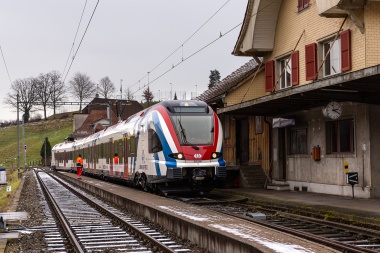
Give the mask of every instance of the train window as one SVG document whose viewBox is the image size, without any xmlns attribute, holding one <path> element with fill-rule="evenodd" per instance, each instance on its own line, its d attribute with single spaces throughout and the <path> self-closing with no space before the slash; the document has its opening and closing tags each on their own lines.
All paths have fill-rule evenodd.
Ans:
<svg viewBox="0 0 380 253">
<path fill-rule="evenodd" d="M 171 118 L 176 131 L 177 136 L 182 146 L 183 145 L 212 145 L 214 140 L 214 120 L 212 115 L 206 115 L 202 116 L 198 115 L 185 115 L 172 115 Z"/>
<path fill-rule="evenodd" d="M 104 152 L 105 150 L 104 154 L 106 159 L 106 164 L 109 164 L 109 157 L 110 151 L 109 153 L 110 149 L 110 143 L 105 143 L 105 148 Z"/>
<path fill-rule="evenodd" d="M 118 146 L 118 150 L 117 154 L 118 152 L 119 162 L 121 163 L 123 162 L 124 152 L 123 147 L 123 143 L 122 139 L 120 139 L 117 144 Z"/>
<path fill-rule="evenodd" d="M 128 143 L 128 146 L 129 144 L 128 148 L 130 156 L 136 156 L 136 138 L 133 136 L 132 135 Z"/>
<path fill-rule="evenodd" d="M 102 158 L 100 159 L 104 158 L 104 144 L 102 143 L 98 146 L 100 146 L 99 151 L 99 158 Z"/>
<path fill-rule="evenodd" d="M 157 134 L 153 129 L 149 129 L 148 132 L 148 137 L 149 139 L 148 143 L 148 147 L 149 153 L 156 153 L 162 151 L 163 149 L 161 142 Z"/>
<path fill-rule="evenodd" d="M 177 107 L 173 107 L 175 113 L 205 113 L 207 112 L 206 107 L 202 106 L 195 106 L 197 107 L 191 106 L 175 106 Z"/>
</svg>

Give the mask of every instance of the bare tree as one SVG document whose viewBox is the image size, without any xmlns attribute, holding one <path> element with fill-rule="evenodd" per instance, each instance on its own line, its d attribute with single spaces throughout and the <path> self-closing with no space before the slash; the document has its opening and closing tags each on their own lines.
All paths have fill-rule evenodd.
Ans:
<svg viewBox="0 0 380 253">
<path fill-rule="evenodd" d="M 46 121 L 47 117 L 47 106 L 50 101 L 51 101 L 52 91 L 52 87 L 50 79 L 50 76 L 47 74 L 40 74 L 35 80 L 36 95 L 38 99 L 39 104 L 42 106 L 44 113 L 44 118 Z"/>
<path fill-rule="evenodd" d="M 132 93 L 130 88 L 127 88 L 127 90 L 125 90 L 123 96 L 124 94 L 124 97 L 128 100 L 133 100 L 133 93 Z"/>
<path fill-rule="evenodd" d="M 30 113 L 34 111 L 33 106 L 36 102 L 38 98 L 36 94 L 35 83 L 34 78 L 26 78 L 24 79 L 18 79 L 13 82 L 11 86 L 11 92 L 7 94 L 7 96 L 4 101 L 4 103 L 9 105 L 17 109 L 17 105 L 18 106 L 20 111 L 24 112 L 24 122 L 28 122 Z M 19 96 L 18 98 L 19 106 L 17 103 L 17 96 Z"/>
<path fill-rule="evenodd" d="M 85 98 L 92 97 L 96 91 L 95 85 L 90 79 L 90 77 L 83 73 L 77 72 L 74 76 L 69 82 L 69 91 L 74 97 L 78 98 L 80 103 L 80 107 L 79 109 L 81 112 L 82 108 L 82 103 Z"/>
<path fill-rule="evenodd" d="M 107 99 L 111 95 L 114 93 L 116 88 L 115 87 L 114 83 L 110 80 L 108 76 L 104 77 L 100 80 L 100 89 L 99 93 Z"/>
<path fill-rule="evenodd" d="M 63 82 L 61 80 L 61 74 L 57 71 L 50 71 L 49 74 L 53 90 L 52 99 L 51 98 L 52 105 L 49 107 L 53 108 L 53 115 L 57 114 L 56 113 L 56 108 L 60 106 L 57 105 L 57 103 L 63 101 L 66 97 L 65 98 L 66 93 L 65 86 Z"/>
<path fill-rule="evenodd" d="M 146 88 L 143 92 L 143 96 L 144 98 L 147 102 L 147 103 L 149 107 L 150 102 L 153 100 L 154 96 L 150 89 L 149 90 L 149 86 L 148 85 L 147 90 Z"/>
<path fill-rule="evenodd" d="M 44 113 L 44 119 L 47 120 L 47 107 L 53 108 L 55 113 L 56 105 L 57 101 L 62 101 L 64 94 L 64 85 L 60 81 L 60 75 L 58 71 L 52 71 L 46 74 L 41 74 L 35 79 L 36 85 L 36 93 L 38 97 L 38 103 L 42 106 Z"/>
</svg>

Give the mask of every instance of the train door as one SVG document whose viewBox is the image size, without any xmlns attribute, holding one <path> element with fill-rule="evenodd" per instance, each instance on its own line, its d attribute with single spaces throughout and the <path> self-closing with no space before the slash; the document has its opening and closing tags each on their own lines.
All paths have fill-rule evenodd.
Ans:
<svg viewBox="0 0 380 253">
<path fill-rule="evenodd" d="M 236 152 L 237 164 L 241 165 L 245 165 L 248 164 L 249 160 L 249 125 L 248 120 L 249 119 L 245 118 L 243 119 L 237 120 L 236 129 Z"/>
<path fill-rule="evenodd" d="M 63 155 L 63 169 L 66 170 L 66 158 L 67 154 L 65 149 Z"/>
<path fill-rule="evenodd" d="M 93 170 L 92 173 L 95 174 L 96 174 L 96 166 L 98 161 L 97 160 L 97 145 L 96 147 L 95 143 L 93 143 L 92 150 L 93 162 L 92 166 Z"/>
<path fill-rule="evenodd" d="M 88 153 L 89 157 L 89 166 L 88 164 L 89 170 L 87 170 L 91 173 L 93 173 L 94 166 L 94 162 L 93 145 L 90 145 L 89 148 L 88 152 L 89 154 Z"/>
<path fill-rule="evenodd" d="M 129 171 L 128 164 L 128 139 L 125 135 L 123 139 L 124 140 L 123 145 L 123 153 L 124 151 L 123 157 L 123 161 L 122 161 L 124 165 L 123 170 L 123 177 L 124 179 L 128 179 L 128 169 Z"/>
<path fill-rule="evenodd" d="M 128 149 L 127 147 L 128 153 L 127 157 L 128 155 L 129 170 L 129 174 L 130 176 L 134 176 L 136 168 L 137 147 L 136 141 L 136 137 L 134 136 L 130 136 L 130 138 L 127 143 L 128 145 Z"/>
<path fill-rule="evenodd" d="M 110 166 L 110 170 L 109 175 L 111 177 L 113 177 L 114 173 L 114 169 L 113 158 L 114 151 L 113 138 L 110 138 L 109 141 L 108 149 L 109 147 L 108 153 L 108 157 Z"/>
<path fill-rule="evenodd" d="M 85 171 L 91 172 L 92 164 L 92 158 L 91 147 L 89 144 L 88 147 L 86 149 L 87 166 L 87 170 Z"/>
</svg>

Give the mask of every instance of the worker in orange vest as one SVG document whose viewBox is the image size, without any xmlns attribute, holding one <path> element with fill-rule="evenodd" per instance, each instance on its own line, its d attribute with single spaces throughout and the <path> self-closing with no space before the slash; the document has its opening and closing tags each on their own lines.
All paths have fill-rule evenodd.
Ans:
<svg viewBox="0 0 380 253">
<path fill-rule="evenodd" d="M 119 160 L 118 153 L 115 153 L 114 158 L 114 164 L 118 164 L 119 162 Z"/>
<path fill-rule="evenodd" d="M 83 164 L 83 160 L 81 156 L 81 154 L 79 154 L 77 159 L 76 159 L 77 175 L 77 179 L 81 179 Z"/>
</svg>

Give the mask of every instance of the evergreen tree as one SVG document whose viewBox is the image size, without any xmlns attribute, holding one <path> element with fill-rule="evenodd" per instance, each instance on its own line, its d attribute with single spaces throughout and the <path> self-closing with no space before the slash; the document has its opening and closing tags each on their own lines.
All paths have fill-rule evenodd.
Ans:
<svg viewBox="0 0 380 253">
<path fill-rule="evenodd" d="M 42 159 L 44 166 L 46 166 L 45 161 L 45 150 L 46 152 L 46 159 L 50 159 L 51 157 L 51 145 L 48 139 L 48 137 L 45 137 L 45 139 L 42 146 L 40 151 L 40 155 Z M 50 160 L 47 160 L 48 164 Z M 45 148 L 45 144 L 46 146 L 46 151 Z"/>
<path fill-rule="evenodd" d="M 174 96 L 174 100 L 178 100 L 176 92 L 175 92 Z"/>
<path fill-rule="evenodd" d="M 148 86 L 147 89 L 146 88 L 143 92 L 143 97 L 147 103 L 148 104 L 148 108 L 151 101 L 152 103 L 152 101 L 154 97 L 154 96 L 150 89 L 149 88 Z"/>
<path fill-rule="evenodd" d="M 215 84 L 219 82 L 220 80 L 220 75 L 219 71 L 215 69 L 216 70 L 210 70 L 209 83 L 208 88 L 210 89 L 215 86 Z"/>
</svg>

